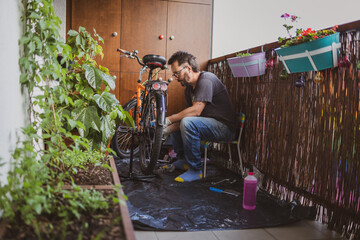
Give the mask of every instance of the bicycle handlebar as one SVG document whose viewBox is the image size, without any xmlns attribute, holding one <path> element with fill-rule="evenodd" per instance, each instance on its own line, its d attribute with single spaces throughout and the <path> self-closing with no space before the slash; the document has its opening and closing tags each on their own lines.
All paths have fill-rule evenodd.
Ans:
<svg viewBox="0 0 360 240">
<path fill-rule="evenodd" d="M 144 67 L 146 66 L 137 55 L 138 53 L 138 51 L 137 50 L 129 51 L 123 49 L 117 48 L 117 52 L 121 52 L 121 53 L 125 54 L 126 57 L 133 59 L 136 58 L 139 64 Z M 173 78 L 169 78 L 168 81 L 169 83 L 172 82 Z M 165 68 L 169 70 L 169 69 L 165 64 L 164 66 Z M 119 56 L 121 57 L 125 55 L 123 55 Z"/>
<path fill-rule="evenodd" d="M 118 48 L 117 51 L 125 54 L 126 56 L 127 57 L 132 59 L 136 58 L 138 62 L 141 66 L 145 66 L 145 64 L 141 61 L 139 57 L 137 56 L 138 52 L 137 50 L 129 51 L 128 51 Z"/>
<path fill-rule="evenodd" d="M 124 54 L 128 55 L 132 54 L 130 52 L 119 48 L 117 48 L 117 51 L 120 52 L 124 53 Z"/>
</svg>

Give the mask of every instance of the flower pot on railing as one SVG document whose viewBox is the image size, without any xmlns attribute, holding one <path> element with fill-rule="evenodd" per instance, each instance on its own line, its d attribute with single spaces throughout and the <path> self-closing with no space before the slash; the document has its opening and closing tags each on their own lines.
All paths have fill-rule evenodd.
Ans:
<svg viewBox="0 0 360 240">
<path fill-rule="evenodd" d="M 280 60 L 288 73 L 292 73 L 312 71 L 317 71 L 339 66 L 338 65 L 339 50 L 341 46 L 339 42 L 339 33 L 336 33 L 310 42 L 303 43 L 296 45 L 284 48 L 279 48 L 275 49 Z"/>
<path fill-rule="evenodd" d="M 242 57 L 236 57 L 227 59 L 229 65 L 232 71 L 234 77 L 252 77 L 261 75 L 265 74 L 265 63 L 266 61 L 265 56 L 265 52 L 260 52 L 262 53 L 257 53 L 250 56 Z"/>
</svg>

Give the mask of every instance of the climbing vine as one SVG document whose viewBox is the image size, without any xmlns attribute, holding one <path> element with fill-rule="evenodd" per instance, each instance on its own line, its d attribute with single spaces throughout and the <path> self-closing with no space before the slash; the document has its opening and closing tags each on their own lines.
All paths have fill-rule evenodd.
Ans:
<svg viewBox="0 0 360 240">
<path fill-rule="evenodd" d="M 3 216 L 13 228 L 22 227 L 22 223 L 30 227 L 38 239 L 51 237 L 52 232 L 55 227 L 49 221 L 41 221 L 45 215 L 57 216 L 60 223 L 57 227 L 64 236 L 71 219 L 80 219 L 82 213 L 105 210 L 109 207 L 101 193 L 74 187 L 73 191 L 63 190 L 64 181 L 71 178 L 74 167 L 84 167 L 87 163 L 98 164 L 106 164 L 104 152 L 112 150 L 106 147 L 115 130 L 115 124 L 121 121 L 130 121 L 131 117 L 121 107 L 114 95 L 109 92 L 111 88 L 115 87 L 114 77 L 110 75 L 108 68 L 96 64 L 95 57 L 103 55 L 99 41 L 103 42 L 100 36 L 95 32 L 93 36 L 83 28 L 79 27 L 79 31 L 70 30 L 67 43 L 61 40 L 59 32 L 61 20 L 55 15 L 53 7 L 53 0 L 23 0 L 23 14 L 24 32 L 19 42 L 22 52 L 19 62 L 21 71 L 20 82 L 24 90 L 29 97 L 29 115 L 30 123 L 22 129 L 24 136 L 13 153 L 13 166 L 8 175 L 8 183 L 0 186 L 0 207 L 3 211 Z M 113 201 L 118 202 L 117 197 L 109 196 Z"/>
</svg>

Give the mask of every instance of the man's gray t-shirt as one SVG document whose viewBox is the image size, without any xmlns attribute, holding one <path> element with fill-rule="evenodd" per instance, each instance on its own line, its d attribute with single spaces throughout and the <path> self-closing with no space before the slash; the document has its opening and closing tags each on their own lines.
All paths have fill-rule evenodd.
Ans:
<svg viewBox="0 0 360 240">
<path fill-rule="evenodd" d="M 235 132 L 236 128 L 236 115 L 228 93 L 225 87 L 215 74 L 208 72 L 201 72 L 194 91 L 191 86 L 186 86 L 185 92 L 186 106 L 189 107 L 193 105 L 193 102 L 206 102 L 205 108 L 203 110 L 200 116 L 203 117 L 210 117 L 215 119 L 223 123 L 228 126 L 230 130 Z"/>
</svg>

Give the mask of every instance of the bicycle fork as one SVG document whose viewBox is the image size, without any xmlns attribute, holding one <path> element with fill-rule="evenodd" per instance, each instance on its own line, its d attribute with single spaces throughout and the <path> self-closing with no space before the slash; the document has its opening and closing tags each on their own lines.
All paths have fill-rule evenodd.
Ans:
<svg viewBox="0 0 360 240">
<path fill-rule="evenodd" d="M 136 123 L 137 129 L 140 130 L 140 120 L 141 120 L 140 116 L 142 109 L 142 103 L 141 96 L 142 92 L 146 91 L 145 90 L 145 87 L 140 83 L 138 83 L 137 91 L 136 95 L 137 99 L 137 108 L 136 115 L 137 113 Z"/>
</svg>

